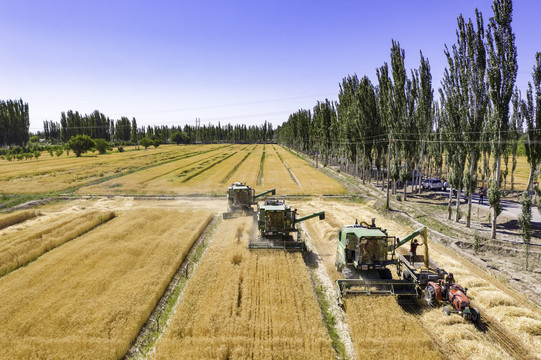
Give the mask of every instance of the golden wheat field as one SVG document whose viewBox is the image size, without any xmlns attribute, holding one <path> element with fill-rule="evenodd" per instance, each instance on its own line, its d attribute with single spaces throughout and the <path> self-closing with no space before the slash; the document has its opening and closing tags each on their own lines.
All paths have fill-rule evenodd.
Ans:
<svg viewBox="0 0 541 360">
<path fill-rule="evenodd" d="M 190 247 L 211 218 L 211 212 L 201 211 L 149 208 L 138 208 L 134 210 L 121 211 L 118 216 L 100 227 L 43 255 L 29 265 L 0 278 L 0 320 L 0 359 L 30 359 L 34 358 L 69 359 L 99 359 L 123 357 L 143 324 L 147 319 Z M 189 227 L 184 219 L 190 219 Z"/>
<path fill-rule="evenodd" d="M 39 219 L 46 222 L 42 224 L 36 221 L 24 227 L 21 226 L 14 231 L 0 236 L 0 276 L 21 266 L 25 265 L 50 250 L 80 236 L 85 233 L 115 217 L 115 212 L 110 212 L 91 211 L 82 213 L 75 213 L 65 216 L 65 215 L 50 219 Z"/>
<path fill-rule="evenodd" d="M 358 359 L 410 359 L 414 360 L 425 359 L 440 359 L 439 352 L 435 345 L 415 317 L 404 312 L 394 297 L 380 296 L 368 297 L 364 295 L 345 299 L 345 305 Z"/>
<path fill-rule="evenodd" d="M 175 311 L 170 325 L 156 347 L 155 358 L 160 359 L 180 358 L 188 359 L 331 359 L 335 356 L 319 310 L 302 255 L 271 250 L 251 251 L 247 249 L 247 242 L 252 230 L 252 218 L 240 218 L 222 223 L 195 274 L 188 284 L 185 294 Z"/>
<path fill-rule="evenodd" d="M 78 190 L 79 194 L 209 194 L 225 194 L 227 187 L 233 182 L 237 181 L 244 182 L 253 187 L 259 192 L 271 188 L 278 188 L 278 194 L 340 194 L 346 192 L 345 188 L 337 182 L 308 165 L 305 161 L 284 150 L 278 153 L 281 147 L 276 145 L 226 145 L 216 146 L 206 145 L 200 147 L 200 153 L 174 161 L 105 181 L 98 184 L 86 186 Z M 289 169 L 284 165 L 290 162 Z"/>
<path fill-rule="evenodd" d="M 14 161 L 0 160 L 0 193 L 24 193 L 33 194 L 66 189 L 76 187 L 94 182 L 110 176 L 114 176 L 165 163 L 203 151 L 207 147 L 217 147 L 217 145 L 189 146 L 163 145 L 155 149 L 151 148 L 103 155 L 86 154 L 79 158 L 72 154 L 69 156 L 51 157 L 46 152 L 38 160 Z"/>
</svg>

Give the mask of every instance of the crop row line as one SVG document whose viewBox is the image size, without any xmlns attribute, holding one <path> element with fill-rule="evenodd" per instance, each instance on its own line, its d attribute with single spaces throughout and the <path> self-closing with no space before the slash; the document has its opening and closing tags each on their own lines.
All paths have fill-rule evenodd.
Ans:
<svg viewBox="0 0 541 360">
<path fill-rule="evenodd" d="M 203 173 L 208 170 L 220 163 L 226 160 L 236 154 L 237 152 L 235 151 L 219 160 L 215 162 L 214 162 L 200 170 L 193 173 L 182 180 L 182 183 L 184 183 Z"/>
</svg>

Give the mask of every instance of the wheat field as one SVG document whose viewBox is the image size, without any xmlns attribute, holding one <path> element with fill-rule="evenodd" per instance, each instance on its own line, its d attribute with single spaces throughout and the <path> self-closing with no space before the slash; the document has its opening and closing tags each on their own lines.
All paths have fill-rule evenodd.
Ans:
<svg viewBox="0 0 541 360">
<path fill-rule="evenodd" d="M 276 145 L 274 148 L 284 162 L 291 170 L 300 183 L 304 193 L 309 194 L 344 194 L 348 191 L 341 184 L 336 181 L 330 181 L 329 177 L 308 164 L 306 161 L 293 154 L 282 147 Z"/>
<path fill-rule="evenodd" d="M 417 360 L 440 359 L 439 352 L 430 338 L 414 316 L 405 313 L 398 304 L 395 298 L 391 296 L 353 296 L 346 299 L 344 304 L 351 330 L 356 352 L 357 359 L 408 359 Z"/>
<path fill-rule="evenodd" d="M 229 220 L 221 224 L 202 261 L 188 284 L 185 294 L 175 311 L 170 325 L 156 347 L 155 358 L 160 359 L 180 358 L 187 359 L 330 359 L 335 357 L 328 334 L 323 324 L 321 315 L 302 255 L 273 250 L 251 251 L 247 249 L 248 238 L 252 232 L 252 217 Z"/>
<path fill-rule="evenodd" d="M 42 224 L 34 223 L 33 225 L 15 232 L 9 233 L 0 237 L 0 276 L 5 274 L 22 266 L 37 258 L 46 252 L 71 240 L 91 230 L 97 226 L 115 217 L 115 212 L 107 212 L 91 211 L 84 213 L 74 213 L 66 216 L 62 216 Z"/>
<path fill-rule="evenodd" d="M 157 193 L 164 194 L 176 194 L 182 176 L 199 167 L 203 163 L 211 161 L 224 152 L 229 150 L 230 146 L 204 145 L 199 146 L 179 147 L 177 151 L 181 152 L 178 159 L 174 161 L 147 169 L 139 171 L 116 178 L 94 185 L 86 186 L 78 190 L 78 194 L 153 194 Z"/>
<path fill-rule="evenodd" d="M 11 162 L 0 159 L 0 193 L 17 193 L 34 194 L 61 190 L 80 186 L 101 180 L 105 177 L 121 175 L 147 167 L 166 163 L 182 157 L 188 152 L 200 152 L 202 146 L 198 145 L 187 146 L 163 145 L 155 149 L 151 148 L 146 150 L 130 151 L 102 155 L 86 154 L 79 158 L 72 154 L 69 156 L 51 157 L 45 152 L 39 159 Z M 219 147 L 216 145 L 204 145 L 212 147 Z"/>
<path fill-rule="evenodd" d="M 71 359 L 94 359 L 119 358 L 123 356 L 147 319 L 190 247 L 211 218 L 211 213 L 204 211 L 141 208 L 131 211 L 123 211 L 114 219 L 95 230 L 52 250 L 29 265 L 0 278 L 0 320 L 0 359 L 29 359 L 38 358 Z M 191 225 L 185 225 L 188 218 Z"/>
</svg>

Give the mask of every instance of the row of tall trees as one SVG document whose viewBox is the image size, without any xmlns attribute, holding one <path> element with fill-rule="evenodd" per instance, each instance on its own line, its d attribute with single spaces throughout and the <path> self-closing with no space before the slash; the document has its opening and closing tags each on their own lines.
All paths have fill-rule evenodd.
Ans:
<svg viewBox="0 0 541 360">
<path fill-rule="evenodd" d="M 6 101 L 0 100 L 0 146 L 23 146 L 29 141 L 29 112 L 28 103 L 24 103 L 22 99 L 17 100 L 8 100 Z"/>
<path fill-rule="evenodd" d="M 523 134 L 523 120 L 526 120 L 526 152 L 532 168 L 528 188 L 531 187 L 541 156 L 541 121 L 540 117 L 541 87 L 541 55 L 537 54 L 533 77 L 533 85 L 529 85 L 526 102 L 515 85 L 517 71 L 515 38 L 512 28 L 512 0 L 495 0 L 492 7 L 494 13 L 485 27 L 482 14 L 476 9 L 474 19 L 465 20 L 461 14 L 457 19 L 456 43 L 443 48 L 447 59 L 438 99 L 434 99 L 430 64 L 420 51 L 419 67 L 407 72 L 404 64 L 405 52 L 397 41 L 393 40 L 390 52 L 390 65 L 386 63 L 376 69 L 378 83 L 373 85 L 367 76 L 347 75 L 340 83 L 337 103 L 327 100 L 316 103 L 312 110 L 301 109 L 290 115 L 287 121 L 277 129 L 277 138 L 281 143 L 315 156 L 325 163 L 339 165 L 341 169 L 366 179 L 387 177 L 392 182 L 394 191 L 396 182 L 418 184 L 420 174 L 445 176 L 459 198 L 461 191 L 468 196 L 466 223 L 469 228 L 471 219 L 472 195 L 480 184 L 489 188 L 488 196 L 491 207 L 492 237 L 496 236 L 496 220 L 501 211 L 500 192 L 506 187 L 509 170 L 508 160 L 511 155 L 511 188 L 515 187 L 513 173 L 516 167 L 516 157 L 519 140 Z M 455 202 L 455 221 L 461 219 L 460 201 L 454 199 L 452 190 L 449 196 L 449 219 L 451 219 Z M 404 185 L 403 199 L 408 194 Z"/>
<path fill-rule="evenodd" d="M 201 126 L 190 125 L 180 126 L 150 126 L 138 128 L 136 119 L 129 120 L 126 116 L 116 120 L 111 119 L 97 110 L 90 114 L 81 115 L 78 111 L 62 112 L 60 122 L 45 120 L 44 125 L 43 137 L 48 140 L 65 143 L 75 135 L 87 135 L 92 138 L 100 138 L 110 142 L 117 142 L 136 143 L 143 138 L 156 139 L 166 142 L 197 143 L 208 143 L 221 142 L 244 143 L 269 142 L 274 139 L 274 130 L 272 124 L 266 121 L 260 126 L 255 125 L 249 126 L 243 124 L 233 125 L 229 124 L 225 125 L 214 125 L 210 124 Z M 182 141 L 173 141 L 173 136 L 178 133 L 182 135 Z"/>
</svg>

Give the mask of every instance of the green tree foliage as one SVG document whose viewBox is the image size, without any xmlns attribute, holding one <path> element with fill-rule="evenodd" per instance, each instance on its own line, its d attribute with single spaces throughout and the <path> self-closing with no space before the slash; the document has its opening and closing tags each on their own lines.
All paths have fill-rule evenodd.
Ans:
<svg viewBox="0 0 541 360">
<path fill-rule="evenodd" d="M 67 148 L 71 150 L 75 153 L 78 158 L 84 153 L 93 148 L 95 145 L 94 141 L 87 135 L 76 135 L 71 138 L 66 144 Z"/>
<path fill-rule="evenodd" d="M 145 137 L 146 138 L 142 138 L 139 142 L 139 144 L 145 148 L 146 150 L 149 146 L 153 145 L 153 140 L 150 139 Z"/>
<path fill-rule="evenodd" d="M 106 153 L 108 148 L 109 148 L 109 145 L 105 139 L 94 139 L 95 146 L 94 147 L 99 153 L 100 154 L 104 154 Z"/>
<path fill-rule="evenodd" d="M 533 87 L 531 82 L 528 83 L 528 88 L 526 97 L 527 99 L 521 103 L 521 111 L 526 122 L 526 140 L 524 143 L 525 151 L 530 168 L 530 172 L 527 190 L 531 191 L 536 169 L 541 161 L 541 52 L 537 52 L 535 58 L 535 63 L 532 74 L 533 82 Z"/>
<path fill-rule="evenodd" d="M 29 141 L 29 110 L 28 103 L 24 103 L 22 99 L 18 100 L 8 100 L 6 101 L 0 100 L 0 146 L 23 146 Z"/>
<path fill-rule="evenodd" d="M 517 73 L 517 50 L 515 44 L 515 37 L 511 26 L 513 9 L 511 0 L 494 0 L 492 8 L 495 15 L 489 20 L 487 35 L 487 51 L 488 55 L 487 70 L 488 92 L 494 111 L 494 124 L 493 128 L 495 132 L 492 143 L 495 162 L 493 178 L 494 187 L 498 192 L 500 188 L 501 158 L 507 138 L 509 127 L 509 104 L 512 96 Z M 499 197 L 493 197 L 494 200 L 498 199 L 498 203 L 491 203 L 492 213 L 492 239 L 496 239 L 497 210 L 499 203 Z"/>
</svg>

